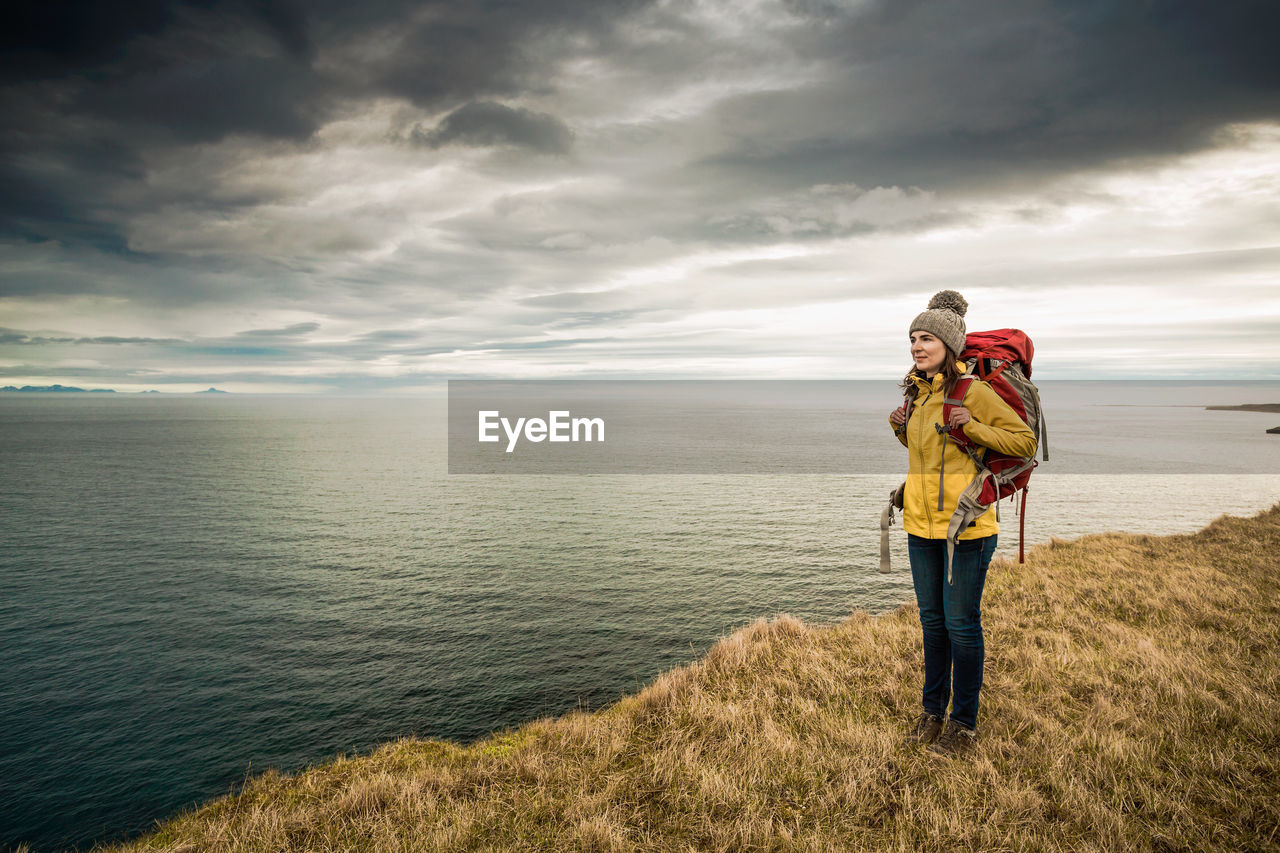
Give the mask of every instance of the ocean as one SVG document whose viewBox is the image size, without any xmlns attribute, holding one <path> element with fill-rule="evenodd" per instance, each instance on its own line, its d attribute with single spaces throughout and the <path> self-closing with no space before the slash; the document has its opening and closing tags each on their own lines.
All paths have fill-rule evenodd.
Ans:
<svg viewBox="0 0 1280 853">
<path fill-rule="evenodd" d="M 893 528 L 894 573 L 878 573 L 879 507 L 900 474 L 448 475 L 444 399 L 6 393 L 0 399 L 0 847 L 25 842 L 42 852 L 135 836 L 177 811 L 223 794 L 269 766 L 289 771 L 405 735 L 465 742 L 539 717 L 606 706 L 670 668 L 699 658 L 716 640 L 755 619 L 787 613 L 811 623 L 837 622 L 857 607 L 877 613 L 913 600 L 901 527 Z M 1203 405 L 1280 402 L 1280 382 L 1043 382 L 1051 455 L 1033 477 L 1025 525 L 1028 544 L 1110 530 L 1162 534 L 1194 531 L 1223 513 L 1252 514 L 1280 501 L 1280 436 L 1264 434 L 1280 415 L 1204 410 Z M 850 430 L 872 455 L 893 440 L 883 419 L 898 400 L 892 383 L 868 382 L 859 403 L 876 430 Z M 1018 517 L 1004 504 L 998 556 L 1016 556 Z"/>
</svg>

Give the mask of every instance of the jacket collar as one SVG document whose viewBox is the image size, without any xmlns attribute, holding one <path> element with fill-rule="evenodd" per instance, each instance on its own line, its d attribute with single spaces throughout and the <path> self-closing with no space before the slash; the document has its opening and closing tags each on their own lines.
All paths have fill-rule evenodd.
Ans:
<svg viewBox="0 0 1280 853">
<path fill-rule="evenodd" d="M 927 393 L 931 390 L 937 390 L 941 388 L 943 377 L 941 370 L 930 381 L 920 369 L 913 370 L 912 377 L 920 390 Z M 962 375 L 966 372 L 967 366 L 964 362 L 957 360 L 955 364 L 958 372 Z"/>
</svg>

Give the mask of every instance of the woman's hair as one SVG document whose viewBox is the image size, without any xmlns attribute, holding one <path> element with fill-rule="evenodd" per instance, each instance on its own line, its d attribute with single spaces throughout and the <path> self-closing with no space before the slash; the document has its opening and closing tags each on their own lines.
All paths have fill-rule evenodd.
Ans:
<svg viewBox="0 0 1280 853">
<path fill-rule="evenodd" d="M 940 371 L 943 377 L 943 384 L 942 389 L 945 396 L 950 396 L 954 389 L 956 383 L 963 374 L 956 368 L 956 358 L 949 348 L 944 346 L 946 356 L 943 361 Z M 918 393 L 918 387 L 913 380 L 914 375 L 923 375 L 917 368 L 911 368 L 900 384 L 906 398 L 914 400 Z"/>
</svg>

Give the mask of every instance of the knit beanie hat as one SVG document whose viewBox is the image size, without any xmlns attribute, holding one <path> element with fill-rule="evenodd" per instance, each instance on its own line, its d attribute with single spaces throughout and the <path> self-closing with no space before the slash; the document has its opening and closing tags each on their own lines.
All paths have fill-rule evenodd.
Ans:
<svg viewBox="0 0 1280 853">
<path fill-rule="evenodd" d="M 951 290 L 943 290 L 934 295 L 928 305 L 928 309 L 917 316 L 910 326 L 909 334 L 916 331 L 925 331 L 931 333 L 944 343 L 953 357 L 958 358 L 965 348 L 966 330 L 964 315 L 967 309 L 967 301 L 958 292 Z"/>
</svg>

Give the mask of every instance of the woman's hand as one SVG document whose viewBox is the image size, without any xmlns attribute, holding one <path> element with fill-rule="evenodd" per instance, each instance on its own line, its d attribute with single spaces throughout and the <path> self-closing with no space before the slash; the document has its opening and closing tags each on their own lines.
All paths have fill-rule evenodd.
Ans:
<svg viewBox="0 0 1280 853">
<path fill-rule="evenodd" d="M 967 408 L 962 407 L 956 407 L 952 410 L 948 426 L 950 428 L 954 428 L 959 427 L 971 420 L 971 415 Z"/>
<path fill-rule="evenodd" d="M 890 421 L 895 425 L 902 425 L 905 421 L 905 404 L 892 411 L 889 417 Z"/>
</svg>

